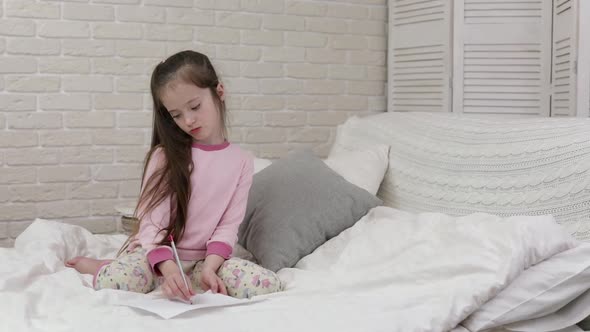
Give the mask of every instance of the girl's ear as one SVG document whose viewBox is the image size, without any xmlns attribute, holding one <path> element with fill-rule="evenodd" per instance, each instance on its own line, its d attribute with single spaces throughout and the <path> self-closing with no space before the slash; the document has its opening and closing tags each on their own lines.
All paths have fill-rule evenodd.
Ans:
<svg viewBox="0 0 590 332">
<path fill-rule="evenodd" d="M 225 94 L 224 85 L 222 83 L 218 83 L 217 88 L 216 86 L 216 91 L 218 95 L 219 96 L 221 101 L 224 101 L 225 99 Z"/>
</svg>

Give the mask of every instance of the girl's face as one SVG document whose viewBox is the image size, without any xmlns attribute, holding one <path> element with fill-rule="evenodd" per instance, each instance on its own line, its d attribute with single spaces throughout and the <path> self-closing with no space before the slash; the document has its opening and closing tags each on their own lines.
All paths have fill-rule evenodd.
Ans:
<svg viewBox="0 0 590 332">
<path fill-rule="evenodd" d="M 204 89 L 192 84 L 179 80 L 174 80 L 166 85 L 162 90 L 161 101 L 172 117 L 177 125 L 186 133 L 190 135 L 195 143 L 206 144 L 220 144 L 224 142 L 222 123 L 220 115 L 212 96 L 210 89 Z M 225 99 L 223 84 L 219 84 L 216 90 L 222 101 Z"/>
</svg>

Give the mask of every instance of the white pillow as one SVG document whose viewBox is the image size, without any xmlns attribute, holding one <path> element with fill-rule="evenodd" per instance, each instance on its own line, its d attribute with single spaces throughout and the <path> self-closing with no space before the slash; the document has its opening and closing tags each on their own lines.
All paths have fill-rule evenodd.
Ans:
<svg viewBox="0 0 590 332">
<path fill-rule="evenodd" d="M 508 328 L 523 331 L 525 326 L 535 324 L 537 320 L 551 320 L 559 309 L 566 305 L 588 290 L 588 281 L 590 277 L 590 244 L 582 244 L 578 246 L 558 254 L 526 270 L 505 289 L 464 320 L 461 325 L 471 331 L 479 331 L 502 326 Z M 567 312 L 560 312 L 560 321 L 569 321 L 563 327 L 553 326 L 550 331 L 556 330 L 571 326 L 590 314 L 590 308 L 586 305 L 580 310 L 567 310 Z M 538 329 L 531 329 L 535 331 L 541 331 Z M 573 316 L 568 318 L 566 314 Z"/>
<path fill-rule="evenodd" d="M 333 149 L 328 157 L 324 161 L 330 168 L 350 182 L 374 195 L 376 195 L 384 176 L 388 166 L 388 160 L 389 146 L 382 144 L 376 144 L 369 147 L 351 151 L 340 149 L 337 150 Z"/>
<path fill-rule="evenodd" d="M 254 174 L 269 166 L 272 162 L 272 161 L 268 159 L 258 158 L 254 158 Z"/>
<path fill-rule="evenodd" d="M 382 181 L 388 166 L 389 158 L 388 159 L 389 147 L 383 144 L 373 144 L 375 145 L 364 147 L 358 147 L 353 150 L 339 149 L 333 149 L 327 159 L 324 159 L 325 164 L 349 182 L 365 190 L 374 195 L 376 194 Z M 254 158 L 254 173 L 258 172 L 272 164 L 272 160 L 261 158 Z"/>
</svg>

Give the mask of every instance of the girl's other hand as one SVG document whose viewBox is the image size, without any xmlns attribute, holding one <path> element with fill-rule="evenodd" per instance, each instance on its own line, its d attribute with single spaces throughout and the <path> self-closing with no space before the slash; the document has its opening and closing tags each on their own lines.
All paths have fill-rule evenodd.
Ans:
<svg viewBox="0 0 590 332">
<path fill-rule="evenodd" d="M 199 285 L 203 291 L 211 290 L 213 294 L 214 293 L 220 293 L 227 296 L 227 291 L 225 286 L 223 282 L 216 273 L 213 269 L 205 266 L 201 272 L 199 283 Z"/>
<path fill-rule="evenodd" d="M 190 283 L 188 283 L 188 290 L 185 284 L 181 275 L 182 271 L 173 260 L 168 260 L 158 264 L 158 267 L 162 273 L 164 277 L 164 282 L 161 287 L 164 294 L 168 299 L 178 298 L 186 301 L 190 301 L 190 298 L 195 294 Z"/>
</svg>

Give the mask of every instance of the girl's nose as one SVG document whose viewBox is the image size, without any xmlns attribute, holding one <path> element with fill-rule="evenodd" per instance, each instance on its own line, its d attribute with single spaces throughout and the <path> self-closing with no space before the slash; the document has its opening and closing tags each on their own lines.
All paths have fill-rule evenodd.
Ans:
<svg viewBox="0 0 590 332">
<path fill-rule="evenodd" d="M 196 119 L 195 118 L 191 116 L 187 116 L 186 119 L 186 124 L 187 126 L 191 126 L 195 123 Z"/>
</svg>

